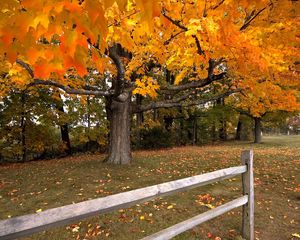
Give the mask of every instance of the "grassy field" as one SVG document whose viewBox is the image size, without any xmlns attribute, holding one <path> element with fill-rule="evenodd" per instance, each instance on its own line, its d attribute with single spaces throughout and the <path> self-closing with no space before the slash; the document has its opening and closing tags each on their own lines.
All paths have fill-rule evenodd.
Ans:
<svg viewBox="0 0 300 240">
<path fill-rule="evenodd" d="M 240 154 L 243 149 L 254 149 L 255 183 L 255 234 L 257 240 L 274 240 L 297 239 L 296 234 L 300 234 L 299 221 L 299 190 L 300 136 L 280 136 L 278 137 L 264 137 L 262 144 L 256 145 L 244 142 L 237 142 L 199 147 L 186 147 L 163 150 L 134 152 L 134 163 L 130 166 L 111 166 L 101 163 L 105 155 L 84 155 L 54 160 L 0 166 L 0 220 L 30 213 L 99 197 L 182 178 L 240 164 Z M 67 226 L 36 234 L 25 239 L 118 239 L 138 239 L 217 206 L 241 195 L 241 178 L 232 179 L 202 187 L 183 193 L 164 198 L 156 199 L 134 207 L 95 217 Z M 234 240 L 241 239 L 239 235 L 241 230 L 241 209 L 239 208 L 208 222 L 180 235 L 174 239 L 229 239 Z"/>
</svg>

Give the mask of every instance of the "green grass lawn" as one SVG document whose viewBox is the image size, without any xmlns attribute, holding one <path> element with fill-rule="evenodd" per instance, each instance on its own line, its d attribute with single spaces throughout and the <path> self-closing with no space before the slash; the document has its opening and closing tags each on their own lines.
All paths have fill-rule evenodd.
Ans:
<svg viewBox="0 0 300 240">
<path fill-rule="evenodd" d="M 240 151 L 247 149 L 254 149 L 255 184 L 255 232 L 257 240 L 275 240 L 296 239 L 292 234 L 300 234 L 299 225 L 299 174 L 300 152 L 300 136 L 281 136 L 277 137 L 263 137 L 263 143 L 256 145 L 244 142 L 233 142 L 211 146 L 195 147 L 185 147 L 163 150 L 134 152 L 134 163 L 130 166 L 112 166 L 101 163 L 105 155 L 83 155 L 54 160 L 0 166 L 0 216 L 1 220 L 65 205 L 86 200 L 105 196 L 138 188 L 212 171 L 223 168 L 240 165 Z M 228 180 L 167 197 L 153 200 L 134 207 L 105 214 L 66 226 L 39 233 L 24 239 L 139 239 L 155 232 L 208 210 L 211 206 L 217 206 L 233 199 L 241 195 L 241 181 L 240 177 Z M 241 207 L 177 236 L 175 239 L 220 239 L 241 239 L 239 235 L 241 230 Z"/>
</svg>

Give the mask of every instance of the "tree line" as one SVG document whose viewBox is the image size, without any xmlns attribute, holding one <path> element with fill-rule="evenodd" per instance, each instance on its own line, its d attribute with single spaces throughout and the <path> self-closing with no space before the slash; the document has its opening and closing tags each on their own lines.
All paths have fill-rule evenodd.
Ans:
<svg viewBox="0 0 300 240">
<path fill-rule="evenodd" d="M 41 159 L 48 159 L 89 152 L 107 152 L 109 135 L 109 123 L 106 116 L 105 103 L 104 99 L 88 96 L 84 97 L 67 95 L 55 89 L 41 88 L 32 88 L 29 93 L 15 89 L 1 99 L 0 108 L 0 162 L 23 162 Z M 131 124 L 130 135 L 130 141 L 133 149 L 151 149 L 190 145 L 202 145 L 230 140 L 240 140 L 253 141 L 255 137 L 255 132 L 260 130 L 255 130 L 255 119 L 239 112 L 230 102 L 228 98 L 222 98 L 208 103 L 191 107 L 178 107 L 166 109 L 159 109 L 131 114 L 130 119 Z M 289 125 L 294 127 L 294 131 L 288 128 L 287 120 L 295 121 L 296 114 L 276 112 L 263 118 L 263 132 L 270 134 L 279 133 L 288 134 L 296 134 L 300 124 Z M 146 99 L 141 95 L 137 95 L 133 100 L 138 105 Z"/>
</svg>

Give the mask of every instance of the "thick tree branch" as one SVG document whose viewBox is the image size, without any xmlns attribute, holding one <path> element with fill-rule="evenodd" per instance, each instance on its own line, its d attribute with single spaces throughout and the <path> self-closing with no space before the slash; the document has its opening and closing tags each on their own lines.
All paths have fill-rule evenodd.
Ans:
<svg viewBox="0 0 300 240">
<path fill-rule="evenodd" d="M 176 91 L 180 91 L 189 89 L 194 88 L 199 88 L 204 87 L 215 81 L 223 79 L 225 77 L 226 73 L 221 73 L 221 74 L 210 76 L 212 77 L 207 77 L 206 79 L 198 80 L 200 81 L 195 81 L 180 85 L 171 85 L 164 87 L 159 88 L 162 90 Z"/>
<path fill-rule="evenodd" d="M 208 98 L 204 98 L 199 100 L 188 102 L 181 101 L 175 102 L 175 100 L 159 101 L 150 103 L 150 104 L 142 106 L 137 106 L 135 110 L 134 111 L 135 113 L 148 111 L 153 109 L 164 108 L 183 107 L 187 107 L 199 105 L 204 104 L 211 101 L 215 101 L 218 99 L 223 98 L 232 94 L 238 92 L 238 90 L 232 90 L 224 93 L 213 96 Z"/>
<path fill-rule="evenodd" d="M 64 91 L 69 94 L 87 95 L 91 95 L 99 97 L 102 96 L 109 96 L 113 95 L 113 91 L 111 90 L 106 91 L 94 90 L 76 89 L 64 85 L 59 83 L 52 80 L 48 80 L 34 79 L 34 81 L 27 85 L 28 87 L 40 85 L 51 86 L 56 87 Z"/>
<path fill-rule="evenodd" d="M 125 51 L 120 44 L 114 44 L 113 46 L 109 48 L 108 52 L 109 56 L 113 61 L 116 66 L 117 70 L 117 78 L 113 78 L 112 87 L 113 91 L 114 89 L 114 94 L 115 100 L 123 102 L 127 100 L 130 95 L 130 86 L 125 87 L 126 82 L 125 79 L 125 68 L 123 63 L 121 57 L 124 57 L 131 58 L 131 54 Z M 126 88 L 129 87 L 129 89 Z"/>
<path fill-rule="evenodd" d="M 241 114 L 243 114 L 249 117 L 254 118 L 256 118 L 254 116 L 250 114 L 250 110 L 248 111 L 244 110 L 240 108 L 237 108 L 233 107 L 234 110 Z M 265 116 L 267 114 L 271 112 L 267 112 L 263 113 L 260 117 L 261 118 Z"/>
<path fill-rule="evenodd" d="M 26 70 L 27 70 L 27 71 L 31 77 L 32 78 L 34 78 L 34 73 L 32 69 L 29 64 L 26 63 L 19 59 L 17 59 L 16 62 L 18 64 L 21 66 Z"/>
<path fill-rule="evenodd" d="M 114 94 L 114 90 L 103 91 L 94 86 L 86 86 L 82 88 L 84 89 L 75 89 L 71 87 L 67 86 L 64 85 L 52 80 L 47 80 L 35 79 L 34 76 L 34 72 L 30 66 L 30 65 L 26 63 L 19 59 L 15 61 L 26 70 L 32 78 L 33 82 L 30 83 L 26 86 L 29 87 L 40 85 L 51 86 L 59 88 L 69 94 L 91 95 L 98 96 L 110 96 Z"/>
</svg>

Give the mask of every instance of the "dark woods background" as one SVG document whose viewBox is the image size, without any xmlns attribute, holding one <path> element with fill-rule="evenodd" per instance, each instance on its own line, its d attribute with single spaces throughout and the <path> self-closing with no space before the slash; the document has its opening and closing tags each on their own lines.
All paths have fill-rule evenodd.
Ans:
<svg viewBox="0 0 300 240">
<path fill-rule="evenodd" d="M 85 152 L 106 152 L 108 141 L 109 128 L 105 110 L 105 99 L 88 96 L 69 96 L 57 90 L 38 88 L 26 92 L 26 91 L 13 90 L 0 101 L 0 162 L 22 162 L 40 159 L 47 159 Z M 142 113 L 132 114 L 131 119 L 132 123 L 131 138 L 133 149 L 142 149 L 165 148 L 186 145 L 200 145 L 222 141 L 237 140 L 253 140 L 254 122 L 252 118 L 239 112 L 226 103 L 226 99 L 221 99 L 204 105 L 187 108 L 179 108 L 152 110 Z M 262 117 L 262 134 L 299 134 L 300 118 L 287 113 L 277 112 Z M 131 98 L 138 103 L 143 102 L 143 97 L 139 96 Z"/>
</svg>

